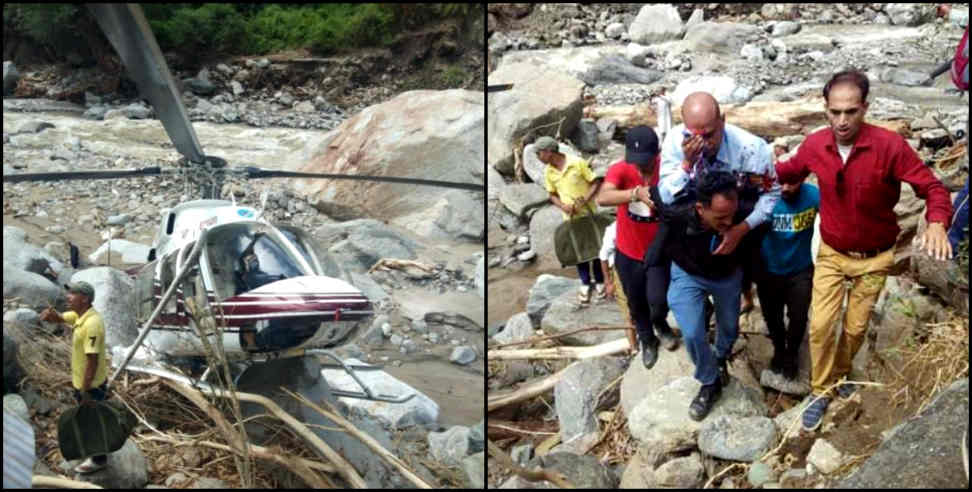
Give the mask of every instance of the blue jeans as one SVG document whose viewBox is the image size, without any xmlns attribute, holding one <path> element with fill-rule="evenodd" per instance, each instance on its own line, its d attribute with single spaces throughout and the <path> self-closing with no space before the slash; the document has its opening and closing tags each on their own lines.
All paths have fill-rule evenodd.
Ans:
<svg viewBox="0 0 972 492">
<path fill-rule="evenodd" d="M 969 191 L 969 178 L 967 177 L 966 184 L 956 197 L 953 207 L 953 221 L 947 235 L 953 251 L 957 256 L 958 244 L 965 236 L 965 229 L 969 224 L 969 205 L 968 201 Z"/>
<path fill-rule="evenodd" d="M 667 300 L 682 334 L 683 341 L 690 357 L 696 367 L 694 377 L 704 385 L 714 383 L 718 377 L 718 369 L 716 357 L 727 358 L 738 335 L 738 320 L 740 308 L 742 269 L 738 267 L 735 272 L 722 280 L 712 280 L 688 274 L 672 261 L 671 270 L 671 282 L 669 286 Z M 716 353 L 714 355 L 706 340 L 705 305 L 705 297 L 710 294 L 714 297 L 717 324 Z"/>
</svg>

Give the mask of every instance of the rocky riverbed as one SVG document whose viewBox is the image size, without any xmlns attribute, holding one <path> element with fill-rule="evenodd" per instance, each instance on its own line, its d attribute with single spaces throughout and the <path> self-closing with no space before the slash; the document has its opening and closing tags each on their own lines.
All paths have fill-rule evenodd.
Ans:
<svg viewBox="0 0 972 492">
<path fill-rule="evenodd" d="M 576 271 L 559 268 L 550 239 L 562 216 L 549 203 L 540 182 L 543 165 L 532 156 L 530 141 L 540 135 L 560 136 L 562 150 L 588 158 L 597 174 L 624 156 L 623 132 L 635 124 L 655 125 L 654 97 L 664 91 L 672 101 L 676 125 L 682 97 L 696 89 L 712 92 L 727 113 L 727 122 L 751 129 L 785 154 L 794 152 L 805 135 L 824 125 L 821 89 L 831 74 L 851 66 L 867 73 L 871 83 L 868 119 L 902 134 L 954 195 L 968 179 L 967 155 L 962 148 L 968 120 L 968 97 L 956 91 L 946 75 L 931 81 L 927 74 L 953 53 L 968 18 L 964 5 L 945 13 L 934 4 L 681 4 L 677 6 L 630 4 L 491 4 L 488 9 L 489 84 L 513 83 L 513 90 L 489 94 L 487 234 L 488 326 L 490 345 L 517 342 L 533 336 L 565 333 L 589 326 L 623 324 L 619 309 L 610 299 L 582 308 L 576 304 Z M 626 357 L 606 357 L 574 363 L 550 393 L 490 412 L 488 434 L 521 465 L 563 472 L 576 485 L 592 487 L 700 487 L 709 482 L 721 488 L 838 486 L 849 483 L 897 487 L 880 479 L 901 444 L 889 429 L 913 415 L 888 392 L 868 386 L 857 401 L 839 403 L 819 435 L 786 434 L 793 417 L 805 404 L 806 388 L 783 388 L 765 376 L 771 349 L 759 307 L 741 319 L 742 333 L 730 371 L 734 381 L 713 413 L 698 426 L 684 412 L 697 389 L 685 351 L 664 352 L 650 374 Z M 891 349 L 917 328 L 953 315 L 958 327 L 968 320 L 968 280 L 955 280 L 956 266 L 936 267 L 910 247 L 911 238 L 924 227 L 924 205 L 907 185 L 896 209 L 902 231 L 896 252 L 897 275 L 890 277 L 872 318 L 871 339 L 855 360 L 853 378 L 890 384 L 899 376 L 882 368 Z M 491 360 L 487 377 L 491 400 L 567 368 L 569 361 Z M 922 415 L 943 430 L 968 408 L 951 400 L 967 381 L 967 372 L 954 372 L 955 387 L 940 386 L 939 409 Z M 488 483 L 498 487 L 536 487 L 490 461 Z M 565 338 L 565 345 L 592 345 L 624 336 L 621 331 L 597 331 Z M 959 443 L 934 443 L 950 462 L 959 467 Z M 966 486 L 961 471 L 940 477 L 953 486 Z M 921 308 L 902 319 L 897 304 L 913 302 Z M 809 360 L 801 360 L 802 379 L 809 377 Z M 618 389 L 604 391 L 606 385 L 619 379 Z"/>
</svg>

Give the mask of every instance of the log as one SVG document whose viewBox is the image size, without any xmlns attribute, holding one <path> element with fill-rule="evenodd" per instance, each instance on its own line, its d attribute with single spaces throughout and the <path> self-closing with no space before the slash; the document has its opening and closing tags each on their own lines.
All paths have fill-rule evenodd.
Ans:
<svg viewBox="0 0 972 492">
<path fill-rule="evenodd" d="M 765 101 L 757 101 L 744 104 L 728 104 L 720 105 L 720 109 L 725 113 L 727 122 L 770 140 L 783 136 L 809 134 L 813 129 L 827 124 L 822 97 L 810 97 L 787 102 Z M 657 118 L 652 107 L 647 104 L 620 106 L 590 106 L 585 109 L 585 117 L 615 119 L 620 127 L 628 128 L 639 125 L 657 126 Z M 910 133 L 907 123 L 901 120 L 867 120 L 872 124 L 890 129 L 908 138 Z M 672 125 L 681 123 L 681 107 L 672 108 Z"/>
<path fill-rule="evenodd" d="M 371 436 L 359 430 L 350 422 L 338 413 L 336 409 L 327 401 L 322 402 L 330 409 L 326 410 L 302 396 L 296 394 L 285 388 L 281 387 L 282 391 L 326 417 L 332 420 L 350 434 L 354 436 L 391 465 L 396 468 L 408 479 L 419 488 L 431 489 L 433 487 L 409 469 L 402 460 L 392 454 L 387 450 Z"/>
<path fill-rule="evenodd" d="M 525 385 L 510 393 L 502 395 L 498 395 L 488 398 L 487 409 L 488 412 L 507 405 L 527 399 L 540 394 L 554 387 L 568 369 L 577 363 L 576 362 L 569 365 L 563 369 L 541 380 Z"/>
<path fill-rule="evenodd" d="M 32 478 L 32 488 L 44 488 L 49 487 L 91 489 L 103 489 L 99 486 L 88 482 L 79 481 L 63 478 L 54 477 L 39 475 L 34 475 Z"/>
<path fill-rule="evenodd" d="M 542 349 L 487 350 L 487 359 L 497 360 L 508 359 L 553 359 L 570 358 L 583 359 L 613 354 L 629 350 L 631 346 L 628 338 L 621 338 L 593 346 L 578 347 L 564 346 Z"/>
</svg>

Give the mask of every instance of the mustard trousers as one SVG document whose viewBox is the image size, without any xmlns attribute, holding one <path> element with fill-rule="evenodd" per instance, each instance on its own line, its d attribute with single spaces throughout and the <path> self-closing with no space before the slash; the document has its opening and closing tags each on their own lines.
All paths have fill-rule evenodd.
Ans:
<svg viewBox="0 0 972 492">
<path fill-rule="evenodd" d="M 872 258 L 856 259 L 838 252 L 821 240 L 813 278 L 809 343 L 812 364 L 811 381 L 813 395 L 820 395 L 829 386 L 850 373 L 853 358 L 863 343 L 871 311 L 883 287 L 894 260 L 894 247 Z M 837 326 L 845 293 L 849 293 L 846 311 L 843 316 L 843 332 L 838 340 Z M 849 287 L 844 283 L 849 280 Z"/>
</svg>

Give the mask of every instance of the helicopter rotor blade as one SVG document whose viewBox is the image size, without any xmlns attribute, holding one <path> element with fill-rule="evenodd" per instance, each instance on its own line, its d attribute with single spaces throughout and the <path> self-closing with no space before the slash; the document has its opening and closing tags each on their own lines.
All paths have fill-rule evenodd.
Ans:
<svg viewBox="0 0 972 492">
<path fill-rule="evenodd" d="M 282 177 L 309 178 L 348 179 L 353 180 L 387 182 L 422 185 L 479 191 L 484 191 L 484 184 L 466 183 L 410 178 L 379 176 L 340 174 L 308 173 L 264 169 L 255 167 L 246 167 L 242 169 L 247 178 L 253 179 Z"/>
<path fill-rule="evenodd" d="M 147 167 L 138 169 L 128 169 L 105 171 L 86 171 L 64 172 L 40 173 L 31 173 L 9 174 L 3 176 L 3 181 L 12 183 L 42 181 L 78 180 L 103 179 L 110 179 L 136 177 L 159 175 L 165 172 L 159 167 Z"/>
<path fill-rule="evenodd" d="M 142 96 L 150 101 L 176 149 L 191 162 L 204 162 L 203 151 L 189 120 L 186 111 L 169 70 L 141 8 L 136 4 L 90 4 L 88 7 L 128 70 L 128 73 L 135 82 Z"/>
</svg>

